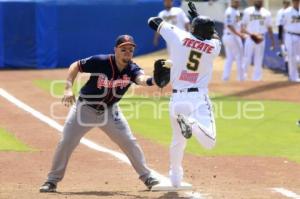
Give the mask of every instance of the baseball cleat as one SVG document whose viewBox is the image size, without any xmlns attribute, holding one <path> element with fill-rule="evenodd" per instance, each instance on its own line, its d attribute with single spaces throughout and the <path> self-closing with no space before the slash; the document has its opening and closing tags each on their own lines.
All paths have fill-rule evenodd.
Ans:
<svg viewBox="0 0 300 199">
<path fill-rule="evenodd" d="M 159 185 L 159 181 L 155 178 L 150 176 L 151 177 L 148 177 L 144 183 L 147 187 L 150 191 L 151 190 L 153 186 L 157 185 L 158 183 Z"/>
<path fill-rule="evenodd" d="M 298 120 L 296 124 L 300 127 L 300 120 Z"/>
<path fill-rule="evenodd" d="M 44 193 L 51 192 L 56 192 L 56 184 L 55 184 L 51 182 L 45 182 L 40 188 L 40 192 Z"/>
<path fill-rule="evenodd" d="M 191 138 L 192 134 L 192 130 L 191 126 L 188 121 L 186 117 L 184 115 L 180 114 L 178 114 L 177 119 L 177 121 L 181 129 L 182 135 L 187 139 Z"/>
</svg>

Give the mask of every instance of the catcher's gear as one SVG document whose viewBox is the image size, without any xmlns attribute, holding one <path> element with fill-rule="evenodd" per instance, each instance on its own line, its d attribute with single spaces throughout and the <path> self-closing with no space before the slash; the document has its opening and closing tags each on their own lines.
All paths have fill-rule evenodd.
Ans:
<svg viewBox="0 0 300 199">
<path fill-rule="evenodd" d="M 261 43 L 263 40 L 263 36 L 259 34 L 251 34 L 250 37 L 253 41 L 257 44 Z"/>
<path fill-rule="evenodd" d="M 170 80 L 170 63 L 172 63 L 168 60 L 163 59 L 159 59 L 155 61 L 154 66 L 154 70 L 153 75 L 154 81 L 157 86 L 161 88 L 165 87 L 169 82 Z"/>
<path fill-rule="evenodd" d="M 191 25 L 191 33 L 196 37 L 201 40 L 211 39 L 215 32 L 215 22 L 210 18 L 206 16 L 199 16 L 195 18 L 194 18 Z"/>
<path fill-rule="evenodd" d="M 192 19 L 196 18 L 199 14 L 198 13 L 194 3 L 190 1 L 189 0 L 188 5 L 189 9 L 188 12 Z"/>
</svg>

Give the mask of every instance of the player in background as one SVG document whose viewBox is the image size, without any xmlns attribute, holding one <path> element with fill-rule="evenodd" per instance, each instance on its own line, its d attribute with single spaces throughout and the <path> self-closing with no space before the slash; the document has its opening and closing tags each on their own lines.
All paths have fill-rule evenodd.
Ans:
<svg viewBox="0 0 300 199">
<path fill-rule="evenodd" d="M 172 94 L 169 105 L 170 117 L 172 129 L 172 142 L 170 148 L 170 163 L 169 174 L 171 183 L 175 187 L 180 187 L 184 174 L 182 164 L 187 139 L 194 135 L 198 142 L 206 149 L 210 149 L 215 146 L 216 138 L 216 133 L 215 122 L 213 114 L 212 107 L 208 94 L 208 85 L 211 79 L 213 68 L 213 60 L 220 54 L 221 44 L 219 37 L 216 35 L 215 24 L 209 17 L 197 16 L 192 20 L 191 32 L 185 31 L 169 23 L 158 17 L 153 17 L 148 20 L 148 23 L 151 28 L 161 35 L 170 47 L 170 58 L 173 63 L 171 70 L 171 78 Z"/>
<path fill-rule="evenodd" d="M 245 39 L 244 49 L 243 68 L 245 74 L 245 78 L 247 78 L 248 67 L 251 63 L 252 58 L 254 53 L 254 69 L 252 77 L 252 80 L 256 81 L 260 81 L 262 78 L 262 71 L 263 59 L 265 48 L 265 39 L 257 45 L 251 38 L 250 35 L 253 34 L 258 34 L 265 38 L 265 33 L 268 32 L 271 40 L 271 49 L 274 49 L 275 43 L 272 28 L 272 20 L 270 11 L 269 11 L 263 7 L 263 0 L 254 0 L 254 6 L 249 7 L 244 10 L 242 20 L 242 31 L 250 36 Z"/>
<path fill-rule="evenodd" d="M 236 61 L 237 69 L 237 80 L 239 81 L 243 81 L 244 79 L 244 73 L 242 68 L 243 50 L 243 45 L 242 41 L 245 37 L 243 33 L 241 33 L 240 20 L 240 13 L 238 9 L 240 5 L 240 0 L 231 0 L 231 2 L 230 6 L 226 9 L 225 13 L 224 30 L 222 39 L 225 49 L 226 57 L 224 67 L 223 75 L 222 79 L 225 81 L 229 80 L 232 66 L 234 60 Z"/>
<path fill-rule="evenodd" d="M 276 25 L 278 28 L 278 38 L 280 46 L 280 53 L 279 51 L 278 56 L 282 57 L 284 59 L 285 63 L 285 72 L 289 73 L 288 72 L 288 61 L 287 57 L 286 48 L 284 44 L 283 27 L 284 26 L 280 25 L 282 18 L 284 10 L 290 6 L 290 0 L 283 0 L 282 2 L 283 6 L 282 8 L 278 10 L 276 17 Z"/>
<path fill-rule="evenodd" d="M 300 21 L 299 4 L 299 0 L 292 0 L 292 6 L 284 10 L 282 19 L 280 23 L 283 27 L 284 35 L 284 43 L 287 50 L 288 66 L 288 72 L 289 80 L 295 82 L 299 82 L 299 78 L 298 67 L 300 63 Z"/>
<path fill-rule="evenodd" d="M 172 24 L 183 30 L 184 30 L 188 31 L 190 26 L 190 21 L 189 19 L 181 8 L 177 7 L 173 7 L 173 0 L 163 0 L 165 9 L 160 12 L 159 11 L 158 17 L 162 18 L 163 20 Z M 153 40 L 153 45 L 157 47 L 159 39 L 160 35 L 159 34 L 155 32 Z M 167 48 L 168 54 L 170 54 L 170 50 L 167 44 Z"/>
</svg>

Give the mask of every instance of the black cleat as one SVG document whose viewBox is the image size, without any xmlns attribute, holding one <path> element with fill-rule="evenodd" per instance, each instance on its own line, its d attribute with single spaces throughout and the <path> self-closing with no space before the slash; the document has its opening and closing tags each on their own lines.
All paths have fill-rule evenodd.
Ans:
<svg viewBox="0 0 300 199">
<path fill-rule="evenodd" d="M 153 186 L 157 185 L 158 183 L 159 185 L 159 181 L 155 178 L 150 176 L 150 177 L 147 178 L 145 182 L 144 181 L 145 187 L 146 185 L 148 189 L 151 190 Z"/>
<path fill-rule="evenodd" d="M 180 114 L 178 114 L 177 121 L 181 129 L 182 135 L 187 139 L 191 138 L 192 134 L 192 130 L 191 126 L 188 121 L 186 117 L 184 115 Z"/>
<path fill-rule="evenodd" d="M 40 187 L 40 191 L 41 193 L 56 192 L 56 186 L 57 188 L 56 184 L 55 184 L 51 182 L 46 182 Z"/>
</svg>

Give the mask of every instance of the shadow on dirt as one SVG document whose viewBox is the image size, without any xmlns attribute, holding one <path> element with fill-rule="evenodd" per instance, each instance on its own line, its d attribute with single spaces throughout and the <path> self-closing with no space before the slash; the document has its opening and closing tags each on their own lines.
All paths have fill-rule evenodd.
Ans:
<svg viewBox="0 0 300 199">
<path fill-rule="evenodd" d="M 149 198 L 149 197 L 141 196 L 143 194 L 132 194 L 128 192 L 122 191 L 85 191 L 81 192 L 57 192 L 58 194 L 68 196 L 90 196 L 107 197 L 111 196 L 120 197 L 125 197 L 138 199 L 142 199 Z M 155 197 L 156 199 L 190 199 L 190 197 L 187 197 L 179 196 L 178 192 L 165 192 L 167 193 L 162 193 L 162 195 L 157 197 Z M 154 197 L 150 197 L 151 198 L 155 199 L 154 198 Z"/>
<path fill-rule="evenodd" d="M 84 191 L 82 192 L 58 192 L 59 194 L 64 195 L 70 195 L 68 196 L 74 195 L 81 196 L 79 195 L 86 196 L 98 196 L 102 197 L 115 196 L 125 196 L 130 198 L 134 198 L 141 199 L 145 197 L 142 197 L 137 194 L 131 194 L 127 192 L 121 191 Z"/>
<path fill-rule="evenodd" d="M 179 196 L 178 192 L 168 192 L 164 194 L 161 196 L 157 198 L 159 199 L 189 199 L 192 197 L 187 197 Z"/>
</svg>

